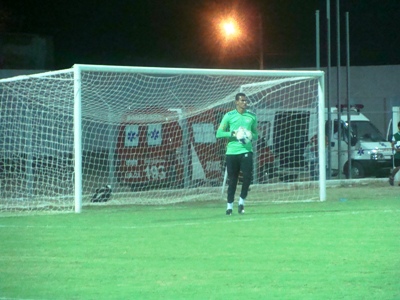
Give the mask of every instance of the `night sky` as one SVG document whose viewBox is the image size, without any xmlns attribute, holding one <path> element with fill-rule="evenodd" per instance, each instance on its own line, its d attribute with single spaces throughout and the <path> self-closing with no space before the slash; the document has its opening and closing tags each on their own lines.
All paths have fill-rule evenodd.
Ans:
<svg viewBox="0 0 400 300">
<path fill-rule="evenodd" d="M 31 1 L 27 0 L 0 0 L 0 30 L 4 33 L 31 33 L 52 36 L 55 48 L 55 69 L 70 68 L 74 63 L 118 65 L 169 67 L 226 68 L 258 69 L 259 65 L 260 40 L 259 21 L 260 15 L 263 23 L 262 39 L 265 69 L 315 67 L 316 63 L 315 27 L 315 11 L 320 10 L 321 52 L 321 65 L 325 67 L 327 60 L 327 41 L 326 0 L 131 0 L 70 0 L 66 1 L 52 0 Z M 350 20 L 350 64 L 358 66 L 400 64 L 400 0 L 342 0 L 340 5 L 341 15 L 341 48 L 342 66 L 346 63 L 345 11 L 349 12 Z M 242 34 L 240 39 L 225 41 L 218 29 L 218 20 L 225 15 L 233 16 L 241 26 Z M 331 0 L 331 37 L 332 65 L 336 66 L 336 0 Z"/>
</svg>

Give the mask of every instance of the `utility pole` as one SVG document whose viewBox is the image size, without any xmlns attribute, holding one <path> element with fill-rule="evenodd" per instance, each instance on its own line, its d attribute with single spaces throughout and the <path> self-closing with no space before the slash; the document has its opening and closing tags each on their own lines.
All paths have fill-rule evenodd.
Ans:
<svg viewBox="0 0 400 300">
<path fill-rule="evenodd" d="M 264 55 L 263 38 L 263 28 L 262 15 L 261 13 L 257 14 L 259 15 L 259 58 L 260 66 L 259 64 L 260 70 L 262 70 L 264 69 Z"/>
</svg>

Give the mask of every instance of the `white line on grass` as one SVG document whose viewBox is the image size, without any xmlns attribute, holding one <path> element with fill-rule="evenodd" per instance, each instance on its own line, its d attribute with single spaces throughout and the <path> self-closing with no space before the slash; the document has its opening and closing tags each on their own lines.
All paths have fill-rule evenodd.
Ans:
<svg viewBox="0 0 400 300">
<path fill-rule="evenodd" d="M 144 225 L 122 226 L 108 226 L 108 228 L 121 229 L 138 229 L 161 228 L 165 228 L 181 226 L 201 226 L 213 224 L 228 223 L 246 222 L 265 221 L 265 218 L 248 218 L 245 216 L 223 216 L 223 220 L 195 222 L 196 221 L 182 223 L 177 220 L 173 223 L 167 224 L 154 224 Z M 0 224 L 0 228 L 42 228 L 46 229 L 65 228 L 71 229 L 71 226 L 53 225 L 49 226 L 25 225 L 27 226 L 20 225 L 16 225 Z M 320 211 L 313 214 L 311 212 L 304 214 L 299 215 L 301 212 L 299 214 L 287 216 L 282 216 L 281 214 L 271 215 L 267 214 L 268 218 L 272 217 L 284 220 L 290 219 L 311 218 L 318 214 L 319 216 L 321 213 Z M 360 211 L 329 212 L 323 212 L 326 216 L 349 215 L 354 215 L 366 213 L 375 213 L 379 211 L 373 210 L 362 210 Z M 400 210 L 383 210 L 379 212 L 388 213 L 399 213 Z M 104 227 L 99 227 L 94 226 L 90 229 L 104 229 Z"/>
<path fill-rule="evenodd" d="M 14 298 L 0 297 L 0 300 L 38 300 L 40 299 L 25 298 Z M 39 300 L 44 300 L 46 299 L 42 299 L 42 298 Z"/>
</svg>

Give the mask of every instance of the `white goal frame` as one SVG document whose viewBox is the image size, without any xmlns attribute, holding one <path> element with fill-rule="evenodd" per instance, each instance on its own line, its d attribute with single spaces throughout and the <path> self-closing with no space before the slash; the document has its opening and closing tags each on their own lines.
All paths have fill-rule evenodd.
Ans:
<svg viewBox="0 0 400 300">
<path fill-rule="evenodd" d="M 75 148 L 74 152 L 75 156 L 75 172 L 75 212 L 80 213 L 82 209 L 82 151 L 81 134 L 82 130 L 81 123 L 81 71 L 98 71 L 105 72 L 105 71 L 133 73 L 156 74 L 160 73 L 160 68 L 152 67 L 137 67 L 113 66 L 75 64 L 73 68 L 74 70 L 74 96 L 75 100 L 74 109 L 74 118 Z M 162 68 L 163 74 L 175 74 L 214 75 L 263 76 L 283 76 L 314 77 L 318 79 L 319 87 L 318 97 L 319 101 L 318 106 L 319 123 L 318 125 L 318 136 L 325 136 L 324 123 L 325 98 L 324 93 L 324 71 L 290 71 L 286 70 L 282 71 L 256 70 L 234 70 L 212 69 L 204 69 Z M 325 139 L 318 139 L 319 159 L 319 172 L 320 176 L 319 181 L 320 201 L 326 201 L 326 174 L 325 163 L 326 159 L 325 150 Z"/>
</svg>

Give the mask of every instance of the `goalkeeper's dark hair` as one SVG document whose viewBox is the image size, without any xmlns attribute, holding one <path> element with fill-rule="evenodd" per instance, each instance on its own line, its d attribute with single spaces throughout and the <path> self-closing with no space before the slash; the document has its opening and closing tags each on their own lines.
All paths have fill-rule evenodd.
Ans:
<svg viewBox="0 0 400 300">
<path fill-rule="evenodd" d="M 399 128 L 400 126 L 400 120 L 397 125 Z"/>
<path fill-rule="evenodd" d="M 239 97 L 247 97 L 245 93 L 241 92 L 239 94 L 238 92 L 235 96 L 235 100 L 238 101 L 239 99 Z"/>
</svg>

